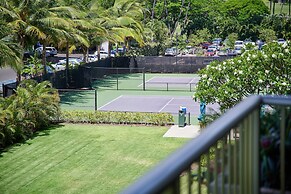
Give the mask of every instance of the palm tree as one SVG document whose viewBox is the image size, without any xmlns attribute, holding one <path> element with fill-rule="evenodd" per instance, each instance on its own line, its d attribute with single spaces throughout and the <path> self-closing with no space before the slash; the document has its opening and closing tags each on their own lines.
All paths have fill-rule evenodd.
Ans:
<svg viewBox="0 0 291 194">
<path fill-rule="evenodd" d="M 9 66 L 17 72 L 20 73 L 20 72 L 22 68 L 22 51 L 18 44 L 14 42 L 13 41 L 12 37 L 10 35 L 10 28 L 2 21 L 0 21 L 0 67 Z"/>
<path fill-rule="evenodd" d="M 42 62 L 44 69 L 44 74 L 46 74 L 46 66 L 45 47 L 49 44 L 57 42 L 61 38 L 67 36 L 67 30 L 73 27 L 72 22 L 65 17 L 63 17 L 62 13 L 51 4 L 47 1 L 35 0 L 18 0 L 10 1 L 4 0 L 1 5 L 0 9 L 5 15 L 5 19 L 9 26 L 13 27 L 14 37 L 19 43 L 22 49 L 24 50 L 30 47 L 32 47 L 34 42 L 39 41 L 43 44 Z"/>
<path fill-rule="evenodd" d="M 129 50 L 129 45 L 128 43 L 130 39 L 135 39 L 141 46 L 144 43 L 143 38 L 143 26 L 141 22 L 143 18 L 143 10 L 142 6 L 140 2 L 135 0 L 116 0 L 113 7 L 110 8 L 103 12 L 105 20 L 103 20 L 102 25 L 109 31 L 109 35 L 114 38 L 118 41 L 123 42 L 126 46 Z"/>
</svg>

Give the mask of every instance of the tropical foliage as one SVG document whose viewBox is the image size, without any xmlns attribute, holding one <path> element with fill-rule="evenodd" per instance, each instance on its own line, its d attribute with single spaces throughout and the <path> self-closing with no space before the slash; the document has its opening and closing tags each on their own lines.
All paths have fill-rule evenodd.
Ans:
<svg viewBox="0 0 291 194">
<path fill-rule="evenodd" d="M 246 97 L 252 94 L 271 94 L 284 95 L 291 94 L 291 81 L 290 77 L 291 61 L 291 43 L 281 44 L 275 43 L 270 43 L 264 46 L 262 50 L 251 50 L 246 52 L 241 56 L 222 62 L 213 62 L 204 69 L 199 72 L 200 78 L 194 97 L 199 100 L 209 103 L 219 103 L 222 110 L 230 108 Z"/>
<path fill-rule="evenodd" d="M 15 92 L 15 94 L 7 98 L 0 98 L 0 148 L 2 148 L 16 142 L 23 140 L 25 140 L 33 135 L 34 132 L 45 127 L 49 125 L 53 117 L 59 114 L 59 100 L 58 93 L 52 88 L 50 83 L 46 82 L 38 83 L 34 81 L 30 80 L 25 80 L 20 84 Z"/>
<path fill-rule="evenodd" d="M 187 44 L 196 45 L 204 41 L 209 41 L 213 38 L 218 37 L 225 39 L 232 33 L 236 33 L 240 39 L 250 38 L 254 40 L 258 39 L 262 33 L 266 32 L 266 29 L 273 30 L 278 38 L 291 39 L 290 26 L 291 19 L 285 15 L 268 15 L 270 11 L 266 5 L 260 0 L 231 0 L 227 1 L 209 0 L 205 1 L 199 0 L 165 0 L 161 1 L 153 0 L 102 0 L 98 1 L 92 0 L 52 0 L 48 1 L 34 0 L 4 0 L 0 2 L 1 18 L 1 34 L 0 50 L 8 54 L 1 56 L 1 66 L 10 65 L 21 71 L 21 56 L 24 50 L 31 50 L 38 41 L 44 46 L 53 45 L 67 50 L 67 59 L 71 51 L 79 47 L 83 52 L 85 62 L 88 55 L 88 49 L 96 47 L 99 52 L 102 41 L 109 41 L 109 51 L 114 47 L 125 46 L 129 49 L 139 50 L 134 54 L 153 55 L 163 54 L 164 48 L 174 46 L 183 47 Z M 46 72 L 46 61 L 44 48 L 41 59 L 45 74 Z M 202 32 L 207 32 L 204 37 Z M 9 47 L 3 47 L 4 43 Z"/>
</svg>

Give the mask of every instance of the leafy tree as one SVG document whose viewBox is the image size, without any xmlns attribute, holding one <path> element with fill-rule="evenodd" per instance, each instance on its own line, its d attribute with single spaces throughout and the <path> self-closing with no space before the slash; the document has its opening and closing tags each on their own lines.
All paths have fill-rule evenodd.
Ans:
<svg viewBox="0 0 291 194">
<path fill-rule="evenodd" d="M 207 42 L 211 41 L 211 37 L 212 38 L 210 33 L 208 29 L 205 28 L 201 30 L 197 30 L 195 34 L 190 35 L 189 38 L 190 44 L 194 46 L 198 45 L 203 42 Z"/>
<path fill-rule="evenodd" d="M 275 31 L 271 29 L 264 29 L 260 30 L 260 33 L 259 38 L 264 41 L 268 43 L 273 41 L 277 39 L 276 34 L 275 36 Z"/>
<path fill-rule="evenodd" d="M 226 46 L 230 48 L 233 48 L 236 40 L 238 40 L 238 34 L 236 33 L 232 33 L 228 35 L 227 38 L 226 42 Z"/>
<path fill-rule="evenodd" d="M 168 36 L 169 32 L 167 28 L 167 27 L 163 21 L 155 20 L 155 19 L 150 21 L 145 25 L 144 34 L 143 32 L 144 36 L 145 45 L 137 52 L 141 52 L 138 54 L 149 55 L 159 55 L 163 53 L 166 47 L 170 46 L 170 40 Z"/>
<path fill-rule="evenodd" d="M 225 110 L 230 108 L 246 97 L 252 94 L 271 94 L 282 95 L 291 94 L 291 76 L 290 72 L 291 66 L 291 43 L 281 45 L 275 42 L 265 45 L 262 51 L 256 50 L 251 50 L 238 57 L 222 62 L 213 62 L 199 72 L 200 78 L 194 97 L 196 100 L 200 100 L 209 103 L 217 103 L 221 106 L 221 110 Z"/>
</svg>

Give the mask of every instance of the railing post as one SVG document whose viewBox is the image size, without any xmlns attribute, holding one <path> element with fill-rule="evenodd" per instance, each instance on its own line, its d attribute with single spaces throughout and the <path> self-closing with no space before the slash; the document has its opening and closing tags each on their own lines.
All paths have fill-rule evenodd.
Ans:
<svg viewBox="0 0 291 194">
<path fill-rule="evenodd" d="M 285 127 L 286 115 L 286 109 L 283 107 L 282 107 L 280 112 L 281 112 L 280 133 L 280 193 L 283 194 L 285 193 L 285 135 L 286 131 Z"/>
<path fill-rule="evenodd" d="M 253 193 L 259 193 L 259 172 L 259 153 L 260 155 L 259 148 L 260 144 L 259 143 L 259 136 L 260 122 L 260 118 L 259 113 L 260 115 L 260 109 L 256 109 L 254 113 L 253 131 L 253 168 L 253 178 L 254 176 L 253 182 L 254 186 L 253 189 Z"/>
</svg>

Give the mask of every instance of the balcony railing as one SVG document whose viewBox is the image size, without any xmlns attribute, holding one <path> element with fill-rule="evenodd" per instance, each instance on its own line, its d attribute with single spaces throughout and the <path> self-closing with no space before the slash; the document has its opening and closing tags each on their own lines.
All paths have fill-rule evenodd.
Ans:
<svg viewBox="0 0 291 194">
<path fill-rule="evenodd" d="M 251 96 L 240 103 L 228 111 L 222 116 L 204 129 L 199 136 L 195 138 L 164 160 L 153 169 L 122 192 L 127 194 L 150 193 L 211 193 L 215 194 L 222 193 L 252 194 L 265 193 L 287 193 L 291 186 L 291 167 L 288 166 L 289 158 L 288 153 L 291 149 L 291 97 L 275 96 Z"/>
</svg>

